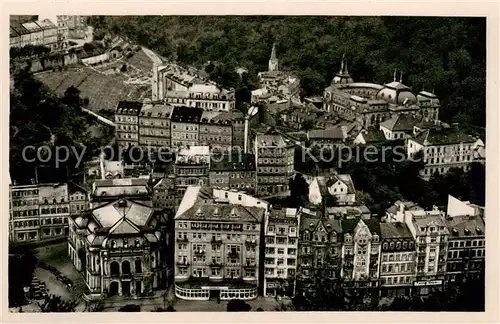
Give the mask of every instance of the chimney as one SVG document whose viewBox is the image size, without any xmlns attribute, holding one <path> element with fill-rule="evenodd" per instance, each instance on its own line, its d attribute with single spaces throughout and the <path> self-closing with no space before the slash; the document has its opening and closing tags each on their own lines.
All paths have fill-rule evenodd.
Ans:
<svg viewBox="0 0 500 324">
<path fill-rule="evenodd" d="M 344 126 L 341 126 L 342 133 L 343 135 L 343 139 L 346 139 L 348 137 L 347 130 L 347 126 L 343 125 Z"/>
<path fill-rule="evenodd" d="M 248 136 L 249 130 L 249 116 L 247 115 L 245 116 L 244 131 L 244 152 L 245 154 L 248 153 L 248 140 L 249 134 Z"/>
</svg>

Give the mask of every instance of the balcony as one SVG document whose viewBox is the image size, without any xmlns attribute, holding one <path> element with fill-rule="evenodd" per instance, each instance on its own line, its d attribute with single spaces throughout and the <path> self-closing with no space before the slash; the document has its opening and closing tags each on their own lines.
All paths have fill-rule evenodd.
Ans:
<svg viewBox="0 0 500 324">
<path fill-rule="evenodd" d="M 196 255 L 203 255 L 205 254 L 205 250 L 195 250 L 192 252 Z"/>
<path fill-rule="evenodd" d="M 240 252 L 232 251 L 228 253 L 228 257 L 231 258 L 239 258 L 240 254 L 238 253 Z"/>
<path fill-rule="evenodd" d="M 247 262 L 244 266 L 244 268 L 255 268 L 256 266 L 256 264 L 254 263 L 249 263 Z"/>
<path fill-rule="evenodd" d="M 184 267 L 188 267 L 190 265 L 189 262 L 183 261 L 178 261 L 175 263 L 179 266 Z"/>
<path fill-rule="evenodd" d="M 220 262 L 212 262 L 210 265 L 210 267 L 219 268 L 223 267 L 222 263 Z"/>
<path fill-rule="evenodd" d="M 188 238 L 186 237 L 182 237 L 184 238 L 176 238 L 176 241 L 179 242 L 188 242 Z"/>
</svg>

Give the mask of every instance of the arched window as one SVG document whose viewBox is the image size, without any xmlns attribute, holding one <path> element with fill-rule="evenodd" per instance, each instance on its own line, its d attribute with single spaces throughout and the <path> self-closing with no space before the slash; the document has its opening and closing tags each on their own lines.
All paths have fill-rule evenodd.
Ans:
<svg viewBox="0 0 500 324">
<path fill-rule="evenodd" d="M 310 236 L 309 232 L 305 232 L 304 235 L 304 240 L 308 241 L 309 239 L 310 241 Z"/>
<path fill-rule="evenodd" d="M 142 273 L 142 264 L 141 260 L 135 260 L 135 273 Z"/>
<path fill-rule="evenodd" d="M 131 272 L 130 264 L 129 261 L 123 261 L 122 264 L 122 273 L 125 274 L 130 274 Z"/>
<path fill-rule="evenodd" d="M 120 269 L 119 271 L 119 266 L 118 262 L 115 261 L 110 264 L 110 269 L 111 275 L 119 275 Z"/>
<path fill-rule="evenodd" d="M 116 248 L 116 241 L 112 240 L 114 241 L 111 241 L 111 248 Z"/>
<path fill-rule="evenodd" d="M 138 247 L 140 246 L 140 241 L 141 240 L 137 239 L 135 241 L 135 246 Z"/>
<path fill-rule="evenodd" d="M 383 249 L 386 250 L 387 250 L 388 246 L 388 243 L 384 243 L 383 245 Z"/>
<path fill-rule="evenodd" d="M 390 249 L 394 249 L 394 242 L 391 242 L 390 245 Z"/>
</svg>

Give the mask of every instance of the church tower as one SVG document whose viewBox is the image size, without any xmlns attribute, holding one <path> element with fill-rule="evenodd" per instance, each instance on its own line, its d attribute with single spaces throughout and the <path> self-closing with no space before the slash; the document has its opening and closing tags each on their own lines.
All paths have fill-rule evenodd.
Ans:
<svg viewBox="0 0 500 324">
<path fill-rule="evenodd" d="M 276 56 L 276 47 L 274 42 L 273 44 L 271 56 L 269 61 L 268 70 L 270 72 L 274 71 L 278 71 L 278 60 Z"/>
<path fill-rule="evenodd" d="M 332 84 L 343 84 L 352 83 L 354 82 L 349 73 L 347 66 L 347 61 L 345 58 L 345 53 L 342 58 L 340 70 L 339 71 L 335 76 L 332 81 Z"/>
</svg>

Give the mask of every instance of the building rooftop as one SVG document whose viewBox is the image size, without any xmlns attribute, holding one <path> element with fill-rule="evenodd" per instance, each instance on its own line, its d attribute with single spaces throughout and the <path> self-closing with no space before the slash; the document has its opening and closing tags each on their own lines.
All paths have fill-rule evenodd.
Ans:
<svg viewBox="0 0 500 324">
<path fill-rule="evenodd" d="M 284 147 L 287 145 L 286 144 L 282 136 L 277 134 L 257 134 L 255 139 L 255 143 L 256 143 L 258 147 Z"/>
<path fill-rule="evenodd" d="M 315 231 L 320 224 L 324 227 L 328 234 L 329 233 L 334 232 L 338 233 L 342 233 L 342 228 L 340 220 L 334 219 L 325 219 L 318 216 L 314 216 L 303 214 L 300 220 L 300 232 L 307 230 L 311 231 Z"/>
<path fill-rule="evenodd" d="M 446 220 L 446 225 L 452 238 L 454 237 L 458 238 L 470 236 L 485 236 L 485 226 L 484 219 L 478 215 L 474 216 L 464 216 L 448 217 Z"/>
<path fill-rule="evenodd" d="M 419 124 L 422 119 L 410 114 L 401 114 L 394 117 L 381 123 L 380 122 L 380 126 L 385 128 L 391 131 L 402 131 L 413 132 L 414 126 Z"/>
<path fill-rule="evenodd" d="M 386 140 L 385 136 L 383 132 L 383 131 L 376 129 L 371 129 L 367 130 L 362 130 L 360 133 L 366 143 L 367 144 L 371 144 L 385 142 Z"/>
<path fill-rule="evenodd" d="M 144 104 L 141 111 L 139 115 L 141 117 L 147 117 L 166 118 L 166 119 L 170 118 L 173 108 L 171 105 L 160 104 L 148 103 L 149 104 Z"/>
<path fill-rule="evenodd" d="M 92 215 L 101 227 L 111 227 L 116 224 L 123 218 L 131 222 L 137 226 L 145 226 L 154 212 L 154 209 L 149 206 L 125 199 L 119 199 L 103 206 L 98 207 L 92 210 Z"/>
<path fill-rule="evenodd" d="M 351 194 L 356 192 L 354 186 L 353 180 L 349 174 L 335 174 L 328 177 L 323 176 L 315 177 L 312 181 L 317 180 L 318 185 L 320 192 L 322 196 L 331 196 L 332 192 L 329 190 L 333 185 L 339 181 L 343 183 L 347 186 L 347 194 Z"/>
<path fill-rule="evenodd" d="M 190 220 L 211 221 L 234 222 L 241 222 L 260 223 L 264 217 L 265 209 L 260 207 L 249 207 L 240 205 L 219 203 L 211 202 L 207 203 L 201 200 L 199 200 L 190 208 L 181 214 L 175 217 L 176 220 Z"/>
<path fill-rule="evenodd" d="M 63 198 L 67 203 L 68 195 L 68 187 L 66 183 L 56 183 L 54 184 L 41 184 L 38 186 L 39 194 L 39 200 L 42 204 L 46 200 L 48 200 L 48 203 L 52 203 L 55 198 L 59 204 Z"/>
<path fill-rule="evenodd" d="M 450 145 L 464 143 L 475 143 L 479 139 L 471 135 L 466 134 L 461 130 L 457 127 L 443 127 L 439 129 L 433 128 L 424 130 L 413 139 L 416 142 L 422 145 Z"/>
<path fill-rule="evenodd" d="M 380 224 L 381 235 L 382 239 L 398 238 L 411 238 L 413 237 L 411 232 L 406 224 L 401 222 L 391 222 L 389 223 L 380 223 Z"/>
<path fill-rule="evenodd" d="M 150 194 L 149 179 L 137 178 L 127 178 L 123 179 L 114 179 L 96 180 L 93 185 L 92 197 L 103 197 L 110 196 L 108 197 L 127 196 L 139 196 L 146 195 Z"/>
<path fill-rule="evenodd" d="M 256 171 L 255 155 L 242 153 L 241 154 L 235 153 L 230 155 L 226 154 L 221 157 L 214 157 L 211 162 L 210 170 L 213 171 Z"/>
<path fill-rule="evenodd" d="M 344 219 L 340 220 L 340 221 L 342 228 L 342 232 L 345 233 L 354 233 L 354 231 L 359 222 L 364 222 L 372 234 L 376 234 L 380 235 L 381 233 L 380 222 L 378 219 L 374 218 L 370 219 L 365 219 L 356 218 L 352 219 Z"/>
<path fill-rule="evenodd" d="M 118 104 L 116 109 L 116 113 L 121 114 L 138 115 L 141 110 L 143 106 L 143 102 L 133 101 L 120 101 Z"/>
<path fill-rule="evenodd" d="M 195 123 L 200 123 L 203 112 L 203 109 L 199 108 L 194 108 L 183 106 L 177 106 L 179 107 L 174 107 L 172 112 L 171 119 L 172 122 Z"/>
</svg>

